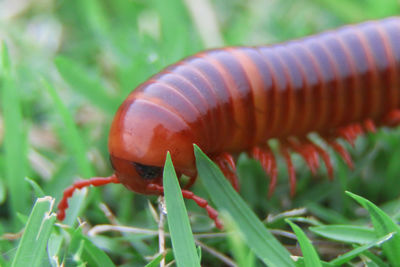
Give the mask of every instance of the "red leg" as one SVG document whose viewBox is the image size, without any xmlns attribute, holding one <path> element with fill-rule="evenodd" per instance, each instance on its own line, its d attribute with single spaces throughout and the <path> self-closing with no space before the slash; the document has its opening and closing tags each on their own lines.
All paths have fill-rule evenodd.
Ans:
<svg viewBox="0 0 400 267">
<path fill-rule="evenodd" d="M 364 121 L 364 128 L 366 131 L 367 132 L 375 133 L 376 132 L 376 128 L 375 123 L 370 119 L 368 119 Z"/>
<path fill-rule="evenodd" d="M 85 187 L 91 186 L 101 186 L 112 183 L 116 183 L 114 184 L 120 183 L 118 179 L 114 173 L 113 175 L 112 175 L 108 177 L 94 177 L 90 179 L 86 180 L 77 181 L 71 186 L 66 189 L 63 194 L 63 197 L 58 206 L 57 218 L 61 221 L 64 220 L 65 216 L 65 212 L 68 207 L 68 200 L 73 194 L 76 189 L 81 189 Z"/>
<path fill-rule="evenodd" d="M 400 110 L 392 110 L 386 115 L 384 119 L 384 123 L 389 126 L 396 126 L 400 124 Z"/>
<path fill-rule="evenodd" d="M 349 167 L 351 169 L 353 169 L 354 166 L 350 156 L 346 149 L 341 146 L 336 140 L 327 140 L 328 144 L 330 144 L 335 151 L 339 154 Z"/>
<path fill-rule="evenodd" d="M 268 196 L 271 197 L 275 189 L 277 181 L 277 170 L 275 157 L 269 148 L 263 149 L 259 147 L 254 147 L 250 153 L 254 159 L 258 160 L 266 173 L 269 175 L 270 179 L 269 189 Z"/>
<path fill-rule="evenodd" d="M 223 226 L 221 222 L 218 218 L 218 212 L 208 204 L 207 200 L 195 195 L 193 192 L 183 189 L 181 189 L 183 197 L 187 199 L 192 199 L 199 206 L 203 208 L 207 211 L 209 217 L 214 221 L 217 228 L 219 229 L 223 229 Z M 157 191 L 161 194 L 164 194 L 164 190 L 163 186 L 156 184 L 149 184 L 148 186 L 149 190 L 156 191 Z"/>
<path fill-rule="evenodd" d="M 316 149 L 324 162 L 327 170 L 328 175 L 331 180 L 333 179 L 333 168 L 332 163 L 331 163 L 329 154 L 326 151 L 316 144 L 310 142 L 312 141 L 308 140 L 312 146 Z"/>
<path fill-rule="evenodd" d="M 229 180 L 233 187 L 236 191 L 239 191 L 239 184 L 238 179 L 236 173 L 236 167 L 234 159 L 232 155 L 228 153 L 222 153 L 214 158 L 215 163 L 219 166 L 225 177 Z"/>
<path fill-rule="evenodd" d="M 313 147 L 311 143 L 307 142 L 303 142 L 299 143 L 293 139 L 288 139 L 287 141 L 290 148 L 295 151 L 302 156 L 311 171 L 313 175 L 316 175 L 319 164 L 318 154 L 317 150 Z"/>
<path fill-rule="evenodd" d="M 347 141 L 350 145 L 354 147 L 355 144 L 354 143 L 358 136 L 363 134 L 363 129 L 361 125 L 356 123 L 357 124 L 352 124 L 338 129 L 338 136 L 341 137 Z"/>
</svg>

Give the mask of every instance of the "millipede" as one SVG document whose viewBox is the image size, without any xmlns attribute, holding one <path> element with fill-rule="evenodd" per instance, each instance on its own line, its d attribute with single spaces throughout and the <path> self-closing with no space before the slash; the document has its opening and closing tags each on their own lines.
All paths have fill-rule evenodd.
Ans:
<svg viewBox="0 0 400 267">
<path fill-rule="evenodd" d="M 222 227 L 217 217 L 217 212 L 203 199 L 193 194 L 189 189 L 195 182 L 197 175 L 193 147 L 196 143 L 221 169 L 234 188 L 238 190 L 234 155 L 245 152 L 260 162 L 269 179 L 269 195 L 274 192 L 278 175 L 275 154 L 281 154 L 287 166 L 291 195 L 296 191 L 296 176 L 291 157 L 292 152 L 300 154 L 313 174 L 317 172 L 320 157 L 326 167 L 328 177 L 333 178 L 334 169 L 328 151 L 309 138 L 309 133 L 315 133 L 337 152 L 350 168 L 354 165 L 345 147 L 337 141 L 341 138 L 353 145 L 356 138 L 366 132 L 374 132 L 377 127 L 385 126 L 394 127 L 400 124 L 400 17 L 386 19 L 347 26 L 308 37 L 275 45 L 251 47 L 232 47 L 203 51 L 167 67 L 137 87 L 120 106 L 112 123 L 109 138 L 109 154 L 114 173 L 108 177 L 97 177 L 77 182 L 65 190 L 63 198 L 58 206 L 58 218 L 63 221 L 69 200 L 75 189 L 92 185 L 97 186 L 113 183 L 121 183 L 130 190 L 143 194 L 163 195 L 162 174 L 167 150 L 171 153 L 174 166 L 178 174 L 190 177 L 182 192 L 184 197 L 193 200 L 207 211 L 218 227 Z M 271 139 L 277 139 L 280 148 L 272 150 L 267 143 Z"/>
</svg>

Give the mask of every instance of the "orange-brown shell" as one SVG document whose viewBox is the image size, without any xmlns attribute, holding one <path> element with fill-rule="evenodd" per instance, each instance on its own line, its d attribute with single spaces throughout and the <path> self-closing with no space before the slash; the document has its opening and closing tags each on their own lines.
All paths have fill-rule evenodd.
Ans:
<svg viewBox="0 0 400 267">
<path fill-rule="evenodd" d="M 120 181 L 132 190 L 142 193 L 153 193 L 146 191 L 147 180 L 141 179 L 132 166 L 132 162 L 153 166 L 163 167 L 166 152 L 170 151 L 175 168 L 180 172 L 191 176 L 196 173 L 193 151 L 193 143 L 197 144 L 209 155 L 216 155 L 223 152 L 240 152 L 264 143 L 271 138 L 303 137 L 310 132 L 318 132 L 322 137 L 332 136 L 342 127 L 367 120 L 377 125 L 384 124 L 385 115 L 400 108 L 400 18 L 391 18 L 347 27 L 283 44 L 266 47 L 234 47 L 202 52 L 170 66 L 141 85 L 126 99 L 119 109 L 112 124 L 109 141 L 109 149 L 113 165 Z M 162 178 L 157 178 L 154 182 L 160 184 Z"/>
</svg>

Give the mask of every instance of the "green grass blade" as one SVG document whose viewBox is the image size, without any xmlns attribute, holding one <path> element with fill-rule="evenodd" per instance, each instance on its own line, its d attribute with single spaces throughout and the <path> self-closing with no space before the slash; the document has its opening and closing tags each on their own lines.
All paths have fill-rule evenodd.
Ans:
<svg viewBox="0 0 400 267">
<path fill-rule="evenodd" d="M 376 234 L 374 229 L 366 227 L 349 225 L 325 225 L 323 226 L 310 227 L 309 230 L 323 237 L 331 239 L 338 241 L 349 243 L 353 243 L 364 244 L 371 242 L 376 239 Z"/>
<path fill-rule="evenodd" d="M 304 258 L 304 262 L 306 267 L 322 267 L 322 265 L 318 255 L 317 252 L 313 246 L 311 242 L 306 235 L 302 230 L 302 229 L 292 222 L 290 220 L 286 219 L 285 221 L 290 225 L 297 237 Z"/>
<path fill-rule="evenodd" d="M 362 253 L 363 256 L 368 258 L 371 261 L 366 260 L 366 266 L 389 267 L 389 266 L 384 260 L 380 258 L 381 256 L 382 255 L 377 255 L 372 252 L 368 250 L 367 250 Z"/>
<path fill-rule="evenodd" d="M 400 227 L 384 212 L 370 201 L 366 199 L 354 194 L 350 192 L 345 192 L 355 200 L 369 212 L 373 224 L 376 232 L 377 236 L 382 236 L 386 235 L 390 233 L 396 233 L 391 239 L 390 241 L 386 242 L 382 245 L 383 251 L 387 257 L 392 266 L 400 266 L 400 253 L 399 255 L 400 247 Z"/>
<path fill-rule="evenodd" d="M 250 208 L 245 203 L 224 176 L 220 170 L 201 150 L 198 146 L 194 145 L 196 159 L 196 163 L 200 177 L 213 201 L 220 211 L 226 210 L 234 220 L 242 233 L 247 244 L 260 259 L 269 266 L 294 266 L 294 262 L 291 259 L 289 253 L 267 229 Z"/>
<path fill-rule="evenodd" d="M 25 181 L 27 160 L 27 143 L 26 130 L 23 121 L 19 96 L 8 53 L 7 47 L 4 43 L 1 48 L 0 63 L 0 67 L 1 71 L 0 75 L 1 87 L 1 97 L 2 113 L 4 117 L 4 142 L 5 174 L 10 202 L 11 209 L 10 212 L 16 220 L 15 214 L 20 213 L 27 214 L 31 205 L 29 200 L 30 196 L 27 182 Z M 15 220 L 14 227 L 20 228 L 19 223 Z"/>
<path fill-rule="evenodd" d="M 220 215 L 224 218 L 223 222 L 224 221 L 227 234 L 227 239 L 230 249 L 231 253 L 233 256 L 238 266 L 242 266 L 251 267 L 255 266 L 255 257 L 253 251 L 248 247 L 244 241 L 243 237 L 234 220 L 225 212 Z"/>
<path fill-rule="evenodd" d="M 57 68 L 61 75 L 64 79 L 70 85 L 73 90 L 82 95 L 101 110 L 103 110 L 110 114 L 114 114 L 116 110 L 120 103 L 120 100 L 111 98 L 107 93 L 106 95 L 106 90 L 95 78 L 90 78 L 87 72 L 84 68 L 72 60 L 66 57 L 60 56 L 55 59 L 55 63 Z"/>
<path fill-rule="evenodd" d="M 60 266 L 59 262 L 59 258 L 58 256 L 60 253 L 61 248 L 62 248 L 64 237 L 60 234 L 53 232 L 50 236 L 48 242 L 47 248 L 48 260 L 50 263 L 52 267 Z"/>
<path fill-rule="evenodd" d="M 35 193 L 36 197 L 39 198 L 46 196 L 46 194 L 44 193 L 42 189 L 37 182 L 33 180 L 28 177 L 25 177 L 25 181 L 27 181 L 30 185 Z"/>
<path fill-rule="evenodd" d="M 377 239 L 376 240 L 372 242 L 356 248 L 351 251 L 339 256 L 339 257 L 331 261 L 330 263 L 336 266 L 341 266 L 346 263 L 348 262 L 360 254 L 374 246 L 378 246 L 385 242 L 385 243 L 393 237 L 393 233 L 389 233 L 391 234 L 386 235 L 381 238 Z"/>
<path fill-rule="evenodd" d="M 82 233 L 82 228 L 80 227 L 75 229 L 71 228 L 66 228 L 65 230 L 70 233 L 71 237 L 71 243 L 70 241 L 69 252 L 74 255 L 72 256 L 76 266 L 85 262 L 84 266 L 94 266 L 115 267 L 115 265 L 106 253 L 101 249 L 96 246 L 86 235 Z M 63 260 L 66 261 L 66 259 Z"/>
<path fill-rule="evenodd" d="M 171 158 L 168 152 L 164 169 L 163 178 L 164 191 L 166 206 L 168 214 L 167 218 L 170 231 L 174 255 L 178 266 L 200 266 L 199 257 L 198 257 L 189 221 L 183 199 L 181 191 L 174 168 L 173 167 Z"/>
<path fill-rule="evenodd" d="M 42 260 L 48 258 L 45 254 L 46 250 L 45 249 L 53 227 L 56 218 L 55 214 L 50 214 L 54 202 L 53 198 L 47 196 L 47 197 L 37 199 L 27 222 L 24 233 L 18 246 L 17 251 L 12 263 L 11 267 L 42 266 Z"/>
<path fill-rule="evenodd" d="M 84 240 L 84 250 L 97 266 L 108 267 L 115 267 L 115 265 L 111 260 L 107 254 L 102 250 L 96 246 L 87 238 L 83 236 Z"/>
<path fill-rule="evenodd" d="M 160 263 L 164 256 L 163 254 L 160 254 L 150 262 L 148 264 L 147 263 L 145 267 L 158 267 Z"/>
</svg>

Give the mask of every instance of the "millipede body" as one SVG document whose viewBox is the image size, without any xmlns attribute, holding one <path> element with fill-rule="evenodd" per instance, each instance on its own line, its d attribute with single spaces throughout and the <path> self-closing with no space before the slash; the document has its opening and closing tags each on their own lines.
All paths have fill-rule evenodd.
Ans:
<svg viewBox="0 0 400 267">
<path fill-rule="evenodd" d="M 131 190 L 144 194 L 163 194 L 162 171 L 167 151 L 170 151 L 174 165 L 178 173 L 192 177 L 188 185 L 194 184 L 196 173 L 193 144 L 197 145 L 219 165 L 234 187 L 238 188 L 233 155 L 244 151 L 259 161 L 270 178 L 270 194 L 276 185 L 277 173 L 275 156 L 267 144 L 268 139 L 279 139 L 279 150 L 288 165 L 291 194 L 295 192 L 295 173 L 291 159 L 291 152 L 299 153 L 313 172 L 317 171 L 319 156 L 324 161 L 329 177 L 333 176 L 333 168 L 328 153 L 309 139 L 307 134 L 314 132 L 324 139 L 351 166 L 352 162 L 347 151 L 337 142 L 337 138 L 342 138 L 352 143 L 359 134 L 373 131 L 380 126 L 397 126 L 400 121 L 400 18 L 396 17 L 343 27 L 339 29 L 277 45 L 253 47 L 229 47 L 201 52 L 169 66 L 143 83 L 129 95 L 119 108 L 112 124 L 109 139 L 109 152 L 115 174 L 109 177 L 111 182 L 120 182 Z M 60 204 L 62 212 L 67 206 L 66 196 Z M 184 195 L 196 201 L 189 191 L 183 189 Z M 203 207 L 212 213 L 211 207 L 201 202 Z"/>
</svg>

